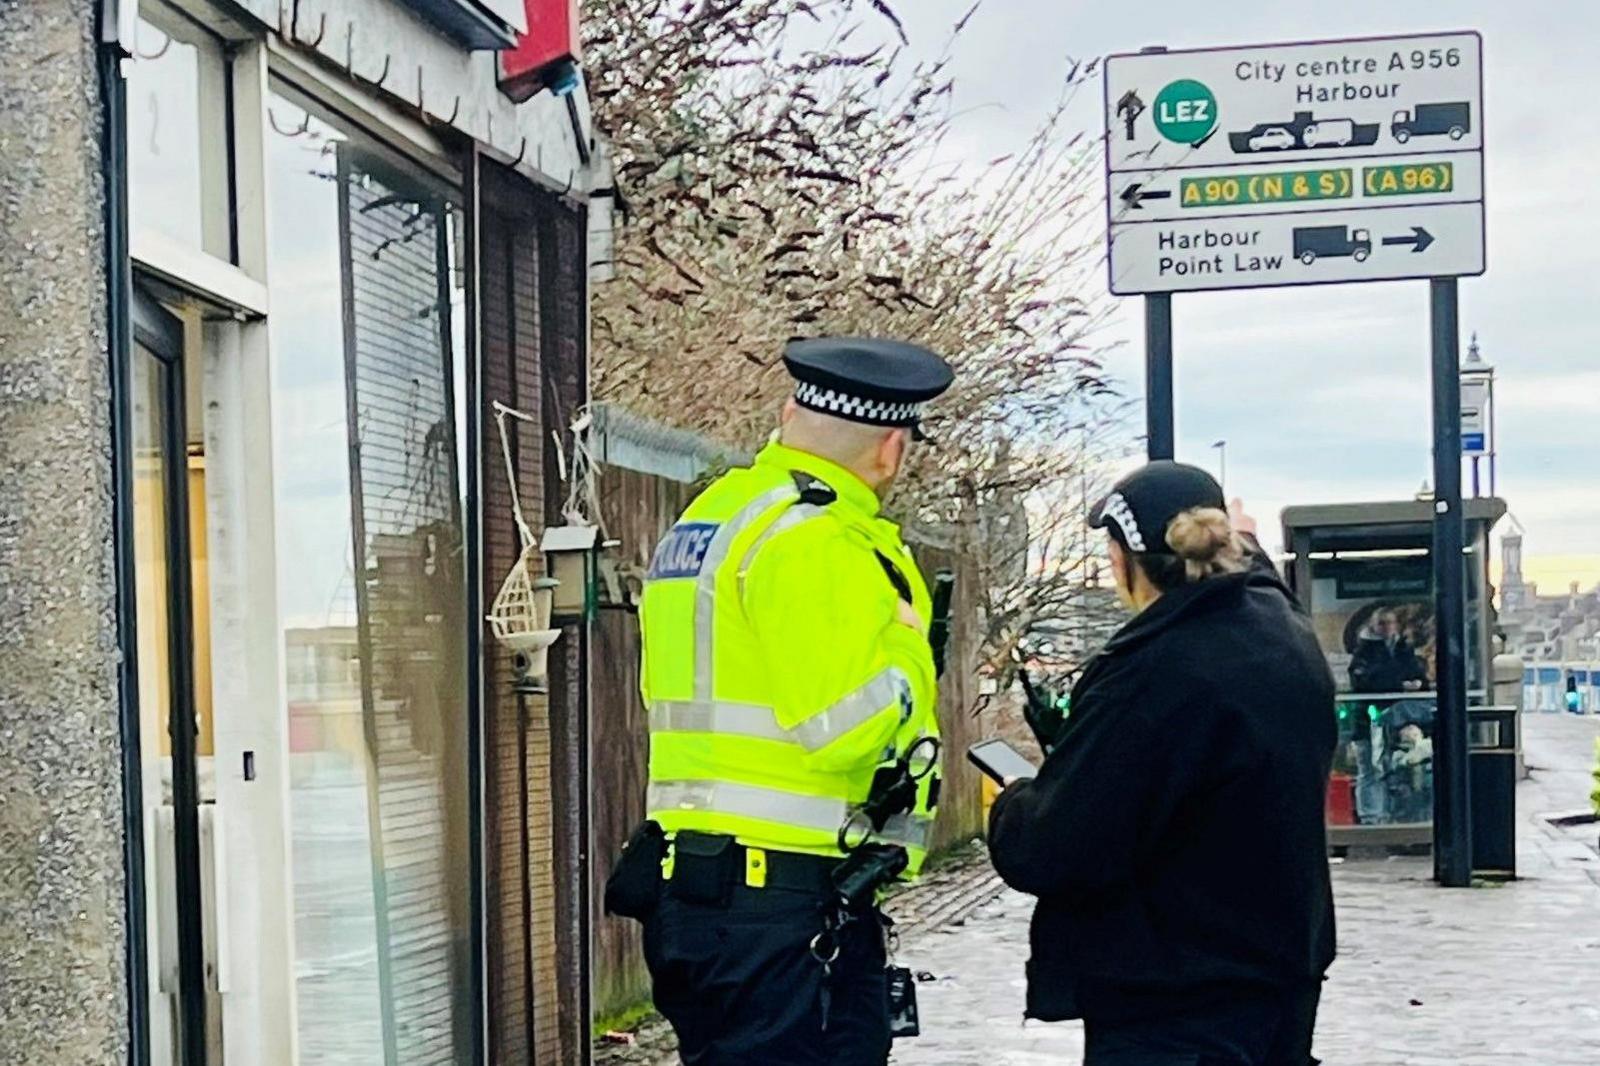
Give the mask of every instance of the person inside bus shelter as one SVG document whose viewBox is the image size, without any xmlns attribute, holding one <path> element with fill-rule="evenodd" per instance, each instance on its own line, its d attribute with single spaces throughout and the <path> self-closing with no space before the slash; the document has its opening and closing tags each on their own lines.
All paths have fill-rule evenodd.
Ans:
<svg viewBox="0 0 1600 1066">
<path fill-rule="evenodd" d="M 1390 607 L 1383 607 L 1375 612 L 1366 630 L 1362 633 L 1349 668 L 1352 691 L 1359 693 L 1375 693 L 1392 694 L 1422 690 L 1428 676 L 1426 666 L 1411 642 L 1401 630 L 1397 611 Z"/>
<path fill-rule="evenodd" d="M 1378 713 L 1370 713 L 1365 706 L 1351 721 L 1350 758 L 1356 767 L 1356 811 L 1360 824 L 1381 824 L 1390 820 L 1389 800 L 1385 777 L 1388 769 L 1384 727 L 1380 719 L 1400 693 L 1423 690 L 1427 682 L 1427 667 L 1402 629 L 1397 611 L 1391 606 L 1379 606 L 1361 633 L 1348 670 L 1352 692 L 1392 697 L 1373 701 L 1370 706 Z"/>
</svg>

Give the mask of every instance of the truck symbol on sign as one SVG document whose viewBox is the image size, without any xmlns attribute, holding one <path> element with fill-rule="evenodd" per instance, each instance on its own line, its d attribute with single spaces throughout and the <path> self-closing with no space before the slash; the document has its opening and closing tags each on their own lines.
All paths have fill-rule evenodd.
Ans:
<svg viewBox="0 0 1600 1066">
<path fill-rule="evenodd" d="M 1342 225 L 1297 228 L 1293 230 L 1293 253 L 1303 264 L 1310 265 L 1320 257 L 1352 257 L 1358 262 L 1363 262 L 1370 256 L 1372 248 L 1370 233 L 1366 228 L 1351 229 Z"/>
<path fill-rule="evenodd" d="M 1355 123 L 1349 119 L 1318 120 L 1305 127 L 1301 135 L 1301 143 L 1307 148 L 1333 146 L 1342 147 L 1352 144 L 1355 139 Z"/>
<path fill-rule="evenodd" d="M 1379 123 L 1359 124 L 1348 118 L 1314 119 L 1312 111 L 1295 112 L 1291 121 L 1259 123 L 1247 130 L 1228 133 L 1230 145 L 1235 153 L 1244 154 L 1267 151 L 1357 146 L 1368 146 L 1376 143 L 1380 130 Z"/>
<path fill-rule="evenodd" d="M 1412 136 L 1448 135 L 1451 140 L 1459 140 L 1471 129 L 1470 116 L 1470 104 L 1466 102 L 1447 102 L 1415 105 L 1414 112 L 1403 110 L 1395 112 L 1390 129 L 1395 140 L 1404 145 Z"/>
</svg>

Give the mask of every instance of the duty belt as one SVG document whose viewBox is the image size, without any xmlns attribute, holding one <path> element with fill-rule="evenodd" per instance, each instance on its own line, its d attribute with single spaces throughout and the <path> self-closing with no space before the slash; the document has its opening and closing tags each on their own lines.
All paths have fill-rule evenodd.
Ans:
<svg viewBox="0 0 1600 1066">
<path fill-rule="evenodd" d="M 676 877 L 693 873 L 698 865 L 708 868 L 706 872 L 731 878 L 734 885 L 754 889 L 774 889 L 826 896 L 835 892 L 832 876 L 843 860 L 813 855 L 756 848 L 732 842 L 726 857 L 710 858 L 679 852 L 674 848 L 665 867 L 668 884 Z"/>
</svg>

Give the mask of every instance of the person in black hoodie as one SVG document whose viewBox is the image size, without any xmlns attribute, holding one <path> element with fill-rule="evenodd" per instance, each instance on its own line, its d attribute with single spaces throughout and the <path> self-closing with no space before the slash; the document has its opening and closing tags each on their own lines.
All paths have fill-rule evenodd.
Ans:
<svg viewBox="0 0 1600 1066">
<path fill-rule="evenodd" d="M 1040 1020 L 1084 1019 L 1087 1066 L 1307 1066 L 1322 980 L 1336 950 L 1323 807 L 1336 738 L 1335 684 L 1308 621 L 1253 541 L 1245 542 L 1229 522 L 1219 486 L 1204 470 L 1158 461 L 1123 479 L 1090 518 L 1109 534 L 1112 569 L 1121 597 L 1136 614 L 1083 673 L 1072 694 L 1070 715 L 1036 778 L 1009 784 L 993 804 L 988 837 L 994 866 L 1008 885 L 1039 898 L 1032 922 L 1026 1014 Z"/>
<path fill-rule="evenodd" d="M 1428 679 L 1428 670 L 1408 639 L 1401 631 L 1395 609 L 1381 606 L 1374 614 L 1367 628 L 1360 635 L 1349 669 L 1352 691 L 1359 693 L 1395 693 L 1420 690 L 1425 687 Z"/>
</svg>

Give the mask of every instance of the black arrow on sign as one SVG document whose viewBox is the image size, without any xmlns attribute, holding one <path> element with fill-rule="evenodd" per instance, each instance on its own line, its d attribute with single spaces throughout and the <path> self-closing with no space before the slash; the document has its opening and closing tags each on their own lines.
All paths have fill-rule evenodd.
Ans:
<svg viewBox="0 0 1600 1066">
<path fill-rule="evenodd" d="M 1126 128 L 1126 139 L 1130 141 L 1135 139 L 1135 120 L 1145 111 L 1146 106 L 1135 90 L 1130 90 L 1120 98 L 1116 109 L 1118 116 L 1123 118 Z"/>
<path fill-rule="evenodd" d="M 1413 254 L 1425 251 L 1436 240 L 1425 228 L 1418 226 L 1412 226 L 1412 235 L 1381 238 L 1384 246 L 1397 245 L 1412 245 Z"/>
<path fill-rule="evenodd" d="M 1142 209 L 1142 201 L 1170 198 L 1172 194 L 1170 190 L 1145 191 L 1141 183 L 1135 183 L 1131 184 L 1123 190 L 1119 197 L 1129 209 L 1136 210 Z"/>
</svg>

